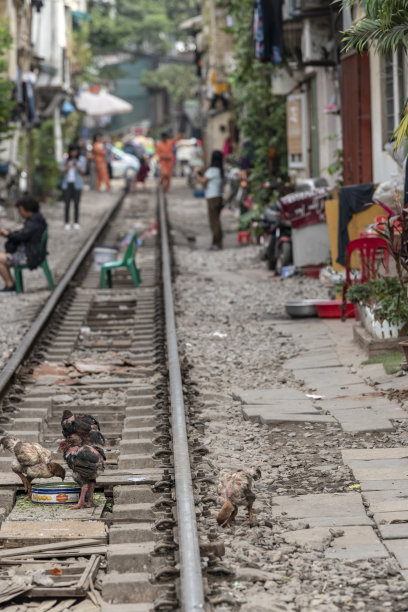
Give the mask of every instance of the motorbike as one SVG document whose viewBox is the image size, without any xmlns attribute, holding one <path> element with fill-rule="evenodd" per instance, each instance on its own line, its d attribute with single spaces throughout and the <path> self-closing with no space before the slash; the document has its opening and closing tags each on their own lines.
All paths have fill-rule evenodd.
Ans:
<svg viewBox="0 0 408 612">
<path fill-rule="evenodd" d="M 281 206 L 278 198 L 275 203 L 265 208 L 261 217 L 261 222 L 264 233 L 263 258 L 267 261 L 268 270 L 274 270 L 277 276 L 281 274 L 282 268 L 292 263 L 292 253 L 291 222 L 283 220 Z"/>
</svg>

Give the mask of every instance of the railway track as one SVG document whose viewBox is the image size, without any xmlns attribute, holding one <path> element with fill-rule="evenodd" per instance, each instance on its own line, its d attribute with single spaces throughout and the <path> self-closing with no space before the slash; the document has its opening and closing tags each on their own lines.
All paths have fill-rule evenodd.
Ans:
<svg viewBox="0 0 408 612">
<path fill-rule="evenodd" d="M 99 290 L 99 273 L 93 270 L 89 255 L 93 245 L 102 235 L 105 243 L 116 243 L 138 219 L 148 221 L 155 215 L 155 202 L 135 203 L 129 196 L 121 200 L 96 229 L 37 318 L 23 342 L 0 375 L 1 428 L 23 440 L 38 441 L 55 452 L 61 435 L 60 419 L 63 409 L 92 413 L 99 421 L 106 439 L 107 461 L 106 469 L 97 482 L 99 508 L 76 511 L 47 509 L 22 503 L 19 482 L 10 469 L 11 457 L 5 450 L 0 452 L 0 499 L 2 508 L 0 539 L 0 579 L 7 575 L 7 568 L 30 561 L 32 566 L 68 568 L 68 561 L 80 577 L 83 566 L 90 573 L 75 596 L 73 589 L 55 586 L 32 584 L 32 589 L 1 605 L 14 611 L 37 610 L 88 612 L 93 610 L 131 612 L 179 609 L 192 611 L 205 609 L 190 462 L 191 448 L 188 444 L 181 371 L 177 350 L 171 282 L 170 254 L 164 197 L 158 194 L 160 237 L 147 238 L 137 257 L 143 283 L 135 290 L 127 272 L 118 271 L 114 278 L 114 290 Z M 59 521 L 59 530 L 49 522 L 53 517 Z M 49 527 L 51 536 L 43 536 Z"/>
</svg>

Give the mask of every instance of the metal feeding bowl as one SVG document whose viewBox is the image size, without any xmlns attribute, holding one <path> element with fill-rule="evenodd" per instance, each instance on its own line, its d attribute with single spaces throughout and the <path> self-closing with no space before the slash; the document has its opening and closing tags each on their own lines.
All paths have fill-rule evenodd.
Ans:
<svg viewBox="0 0 408 612">
<path fill-rule="evenodd" d="M 33 503 L 44 504 L 74 504 L 78 502 L 81 490 L 80 486 L 74 482 L 56 482 L 52 483 L 44 483 L 32 485 L 32 491 L 31 500 Z"/>
<path fill-rule="evenodd" d="M 319 300 L 305 299 L 304 300 L 288 301 L 284 303 L 285 310 L 288 315 L 294 318 L 298 318 L 313 317 L 317 316 L 317 310 L 315 306 L 315 302 Z"/>
</svg>

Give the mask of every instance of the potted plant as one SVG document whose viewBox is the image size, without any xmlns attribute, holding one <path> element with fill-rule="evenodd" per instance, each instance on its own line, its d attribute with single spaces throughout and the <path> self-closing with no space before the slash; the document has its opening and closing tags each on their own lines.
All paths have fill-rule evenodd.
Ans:
<svg viewBox="0 0 408 612">
<path fill-rule="evenodd" d="M 389 216 L 373 227 L 375 231 L 387 244 L 389 253 L 395 264 L 396 276 L 377 276 L 366 282 L 352 285 L 348 290 L 347 295 L 348 300 L 359 305 L 360 318 L 364 326 L 374 335 L 380 338 L 395 337 L 406 335 L 408 327 L 408 210 L 397 204 L 395 212 L 379 202 Z"/>
<path fill-rule="evenodd" d="M 386 338 L 399 337 L 405 335 L 408 329 L 408 304 L 405 284 L 401 285 L 398 277 L 387 277 L 383 276 L 363 283 L 352 285 L 347 292 L 347 298 L 350 302 L 358 304 L 360 320 L 364 327 L 375 336 L 381 338 Z"/>
</svg>

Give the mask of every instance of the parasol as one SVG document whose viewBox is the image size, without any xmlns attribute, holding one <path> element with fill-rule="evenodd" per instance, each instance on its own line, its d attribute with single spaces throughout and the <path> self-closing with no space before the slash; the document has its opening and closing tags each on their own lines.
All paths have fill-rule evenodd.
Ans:
<svg viewBox="0 0 408 612">
<path fill-rule="evenodd" d="M 124 100 L 106 92 L 93 93 L 89 91 L 85 91 L 78 95 L 75 100 L 77 109 L 84 112 L 89 116 L 96 117 L 121 114 L 130 112 L 133 110 L 133 106 Z"/>
</svg>

